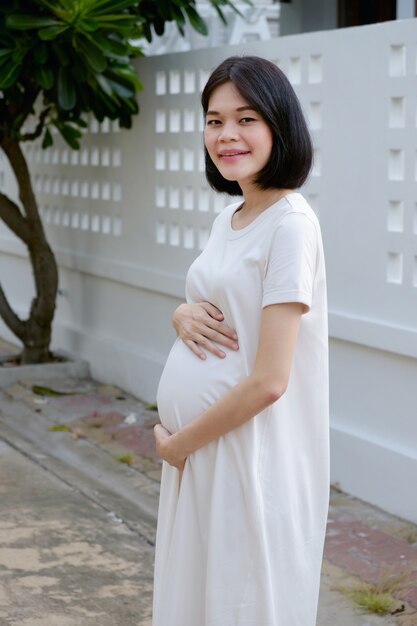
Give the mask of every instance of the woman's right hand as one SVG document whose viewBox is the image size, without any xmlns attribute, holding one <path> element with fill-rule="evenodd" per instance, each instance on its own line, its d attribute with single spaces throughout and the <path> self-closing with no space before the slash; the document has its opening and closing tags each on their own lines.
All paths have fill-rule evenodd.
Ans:
<svg viewBox="0 0 417 626">
<path fill-rule="evenodd" d="M 223 359 L 227 355 L 217 344 L 227 347 L 234 350 L 238 350 L 238 340 L 237 335 L 234 329 L 225 324 L 223 315 L 219 309 L 213 305 L 207 302 L 202 302 L 198 303 L 186 303 L 182 304 L 175 310 L 172 318 L 172 322 L 177 334 L 189 349 L 201 359 L 206 359 L 206 350 Z"/>
</svg>

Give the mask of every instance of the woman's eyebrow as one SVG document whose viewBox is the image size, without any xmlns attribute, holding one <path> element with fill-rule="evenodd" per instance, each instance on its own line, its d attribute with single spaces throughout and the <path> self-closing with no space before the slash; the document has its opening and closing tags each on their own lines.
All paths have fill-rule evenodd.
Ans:
<svg viewBox="0 0 417 626">
<path fill-rule="evenodd" d="M 249 111 L 254 111 L 256 110 L 252 107 L 248 105 L 244 105 L 246 106 L 239 107 L 236 109 L 235 110 L 236 112 Z M 206 115 L 220 115 L 222 114 L 217 111 L 211 110 L 206 111 Z"/>
</svg>

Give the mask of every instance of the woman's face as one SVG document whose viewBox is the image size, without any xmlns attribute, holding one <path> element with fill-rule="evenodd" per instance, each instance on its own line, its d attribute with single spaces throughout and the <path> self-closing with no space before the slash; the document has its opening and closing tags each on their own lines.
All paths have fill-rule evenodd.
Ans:
<svg viewBox="0 0 417 626">
<path fill-rule="evenodd" d="M 255 111 L 241 95 L 232 82 L 226 82 L 215 89 L 211 95 L 205 121 L 204 140 L 208 152 L 212 160 L 224 178 L 231 181 L 236 181 L 242 186 L 253 183 L 257 175 L 268 162 L 271 152 L 273 140 L 270 128 L 260 115 Z"/>
</svg>

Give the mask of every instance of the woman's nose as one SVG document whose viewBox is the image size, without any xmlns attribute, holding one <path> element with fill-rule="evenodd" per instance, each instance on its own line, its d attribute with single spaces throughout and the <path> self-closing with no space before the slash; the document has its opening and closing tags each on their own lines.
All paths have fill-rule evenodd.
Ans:
<svg viewBox="0 0 417 626">
<path fill-rule="evenodd" d="M 226 123 L 222 125 L 221 132 L 220 131 L 218 138 L 219 141 L 226 141 L 237 140 L 238 138 L 238 129 L 237 129 L 235 124 L 229 123 L 230 124 Z"/>
</svg>

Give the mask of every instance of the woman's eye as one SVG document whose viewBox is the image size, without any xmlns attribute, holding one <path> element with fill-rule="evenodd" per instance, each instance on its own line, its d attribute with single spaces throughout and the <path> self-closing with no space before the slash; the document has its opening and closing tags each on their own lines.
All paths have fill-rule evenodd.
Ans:
<svg viewBox="0 0 417 626">
<path fill-rule="evenodd" d="M 211 120 L 207 120 L 206 123 L 207 126 L 213 126 L 218 125 L 220 124 L 220 120 L 212 119 Z"/>
<path fill-rule="evenodd" d="M 241 118 L 240 122 L 245 123 L 249 123 L 257 120 L 254 119 L 256 118 L 248 117 L 243 117 L 245 118 Z"/>
</svg>

